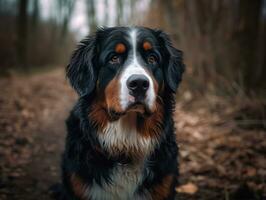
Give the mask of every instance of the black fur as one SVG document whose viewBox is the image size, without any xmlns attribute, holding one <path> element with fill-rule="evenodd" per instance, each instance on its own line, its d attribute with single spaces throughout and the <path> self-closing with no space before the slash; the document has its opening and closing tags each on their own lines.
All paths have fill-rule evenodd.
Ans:
<svg viewBox="0 0 266 200">
<path fill-rule="evenodd" d="M 79 95 L 83 95 L 91 93 L 95 86 L 95 80 L 96 78 L 94 64 L 95 60 L 95 52 L 96 42 L 95 37 L 91 36 L 82 41 L 78 46 L 76 51 L 73 53 L 72 58 L 69 65 L 68 64 L 66 72 L 71 84 L 76 91 L 77 91 Z"/>
<path fill-rule="evenodd" d="M 80 96 L 67 121 L 67 134 L 65 150 L 62 163 L 62 174 L 64 189 L 64 199 L 72 200 L 73 199 L 79 199 L 74 193 L 73 188 L 70 182 L 70 175 L 74 173 L 79 177 L 86 186 L 96 183 L 100 185 L 104 183 L 112 184 L 112 180 L 110 177 L 113 168 L 119 163 L 130 165 L 134 160 L 125 154 L 113 155 L 107 151 L 102 149 L 97 138 L 97 128 L 90 120 L 88 116 L 91 111 L 91 103 L 98 94 L 95 89 L 97 80 L 103 89 L 116 72 L 115 69 L 109 68 L 102 71 L 102 65 L 100 56 L 103 50 L 101 48 L 102 39 L 115 32 L 125 31 L 129 28 L 123 27 L 116 28 L 108 28 L 99 30 L 95 36 L 91 36 L 81 42 L 76 51 L 75 51 L 67 68 L 67 75 L 71 84 Z M 162 60 L 158 70 L 150 69 L 161 86 L 164 83 L 163 91 L 159 94 L 163 100 L 163 106 L 164 112 L 161 135 L 159 144 L 151 155 L 147 158 L 143 172 L 145 178 L 138 188 L 136 192 L 140 194 L 146 191 L 152 191 L 153 187 L 161 183 L 164 177 L 168 175 L 174 175 L 176 179 L 178 175 L 178 166 L 177 162 L 178 148 L 176 143 L 173 117 L 173 113 L 175 101 L 175 93 L 181 79 L 182 74 L 184 70 L 184 65 L 182 62 L 182 53 L 173 47 L 167 35 L 161 31 L 139 27 L 141 31 L 145 31 L 145 34 L 151 34 L 159 43 Z M 176 180 L 171 185 L 170 193 L 166 199 L 174 199 Z"/>
<path fill-rule="evenodd" d="M 179 50 L 173 47 L 171 42 L 169 36 L 163 32 L 159 31 L 159 40 L 164 44 L 165 50 L 164 49 L 165 55 L 168 59 L 169 57 L 169 60 L 164 69 L 165 77 L 166 80 L 168 85 L 172 91 L 173 92 L 175 92 L 177 90 L 180 80 L 181 82 L 182 75 L 184 71 L 185 67 L 182 61 L 182 52 Z"/>
</svg>

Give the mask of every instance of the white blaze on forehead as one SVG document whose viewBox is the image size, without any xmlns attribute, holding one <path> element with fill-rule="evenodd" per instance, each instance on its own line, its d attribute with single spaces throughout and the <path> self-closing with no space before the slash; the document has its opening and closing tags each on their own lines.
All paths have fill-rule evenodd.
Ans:
<svg viewBox="0 0 266 200">
<path fill-rule="evenodd" d="M 136 47 L 137 43 L 137 33 L 135 29 L 133 29 L 130 34 L 131 38 L 133 53 L 133 58 L 134 64 L 136 62 L 137 63 Z"/>
<path fill-rule="evenodd" d="M 148 78 L 149 82 L 149 88 L 147 91 L 147 96 L 145 100 L 150 109 L 152 108 L 155 101 L 156 95 L 155 97 L 154 85 L 151 77 L 139 63 L 138 61 L 137 50 L 137 29 L 133 28 L 135 29 L 131 29 L 129 42 L 131 43 L 132 47 L 132 51 L 130 52 L 129 53 L 128 57 L 130 60 L 129 64 L 126 67 L 122 73 L 120 80 L 121 88 L 120 97 L 120 101 L 122 109 L 126 109 L 129 103 L 129 91 L 127 87 L 126 83 L 129 77 L 133 75 L 144 75 Z"/>
</svg>

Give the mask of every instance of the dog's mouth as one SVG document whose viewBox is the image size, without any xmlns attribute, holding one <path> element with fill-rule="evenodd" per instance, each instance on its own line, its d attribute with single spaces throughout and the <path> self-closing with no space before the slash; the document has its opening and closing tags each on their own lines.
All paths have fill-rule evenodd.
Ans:
<svg viewBox="0 0 266 200">
<path fill-rule="evenodd" d="M 150 116 L 152 113 L 152 112 L 149 108 L 144 102 L 138 101 L 129 105 L 125 111 L 121 112 L 116 111 L 113 109 L 109 109 L 108 112 L 109 116 L 112 121 L 117 120 L 121 117 L 124 116 L 129 113 L 135 113 L 139 116 L 146 117 Z"/>
<path fill-rule="evenodd" d="M 143 115 L 150 114 L 151 112 L 148 107 L 144 102 L 138 101 L 136 102 L 135 102 L 129 105 L 126 111 L 127 112 L 135 112 L 141 115 Z"/>
</svg>

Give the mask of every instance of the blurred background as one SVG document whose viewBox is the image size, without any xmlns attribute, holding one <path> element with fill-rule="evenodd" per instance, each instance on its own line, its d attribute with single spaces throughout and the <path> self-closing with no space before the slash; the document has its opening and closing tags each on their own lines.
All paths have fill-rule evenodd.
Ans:
<svg viewBox="0 0 266 200">
<path fill-rule="evenodd" d="M 253 2 L 246 0 L 234 0 L 210 1 L 206 0 L 194 1 L 171 0 L 167 1 L 159 0 L 77 0 L 20 0 L 0 0 L 0 12 L 1 22 L 0 40 L 1 44 L 0 53 L 0 59 L 1 71 L 9 71 L 17 68 L 23 71 L 32 68 L 41 68 L 53 65 L 65 65 L 68 61 L 69 55 L 77 41 L 95 30 L 97 26 L 136 25 L 145 25 L 151 27 L 158 27 L 168 32 L 172 37 L 176 46 L 184 51 L 187 65 L 193 69 L 193 74 L 198 78 L 204 80 L 206 89 L 206 82 L 213 80 L 222 87 L 232 87 L 232 82 L 245 89 L 258 90 L 265 87 L 265 34 L 266 6 L 264 0 L 257 0 Z M 231 82 L 228 86 L 226 79 Z"/>
<path fill-rule="evenodd" d="M 99 0 L 0 0 L 0 134 L 0 199 L 51 199 L 53 194 L 49 191 L 49 187 L 59 181 L 60 173 L 59 166 L 61 153 L 63 149 L 65 133 L 64 121 L 77 97 L 65 79 L 64 69 L 77 42 L 101 26 L 121 26 L 140 25 L 161 29 L 169 33 L 175 47 L 184 51 L 184 61 L 187 66 L 183 81 L 178 93 L 175 117 L 177 132 L 177 139 L 180 146 L 180 185 L 176 189 L 181 199 L 252 200 L 266 199 L 266 94 L 266 49 L 266 0 Z"/>
</svg>

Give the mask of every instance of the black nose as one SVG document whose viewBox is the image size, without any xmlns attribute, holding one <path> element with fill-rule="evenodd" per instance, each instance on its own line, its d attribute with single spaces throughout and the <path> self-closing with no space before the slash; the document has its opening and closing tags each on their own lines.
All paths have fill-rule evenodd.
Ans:
<svg viewBox="0 0 266 200">
<path fill-rule="evenodd" d="M 127 82 L 127 86 L 130 91 L 130 93 L 132 96 L 140 98 L 141 97 L 145 97 L 145 94 L 149 87 L 149 81 L 147 77 L 143 75 L 132 75 L 128 78 Z"/>
</svg>

